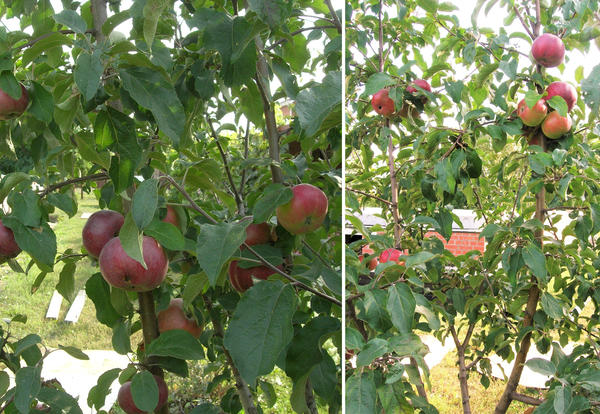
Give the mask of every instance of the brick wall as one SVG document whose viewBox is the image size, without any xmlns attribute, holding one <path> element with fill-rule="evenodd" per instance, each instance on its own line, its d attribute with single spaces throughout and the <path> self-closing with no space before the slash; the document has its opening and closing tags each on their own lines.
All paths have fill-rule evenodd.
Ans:
<svg viewBox="0 0 600 414">
<path fill-rule="evenodd" d="M 473 250 L 478 250 L 483 253 L 485 249 L 485 239 L 483 238 L 479 239 L 479 233 L 473 232 L 453 232 L 450 239 L 447 243 L 442 236 L 435 232 L 429 232 L 424 236 L 429 237 L 435 236 L 442 240 L 446 248 L 455 255 L 461 255 Z"/>
</svg>

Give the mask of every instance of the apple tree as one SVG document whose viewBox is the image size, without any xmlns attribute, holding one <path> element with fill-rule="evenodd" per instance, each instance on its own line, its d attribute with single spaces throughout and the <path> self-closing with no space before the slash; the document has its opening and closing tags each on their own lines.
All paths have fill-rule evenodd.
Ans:
<svg viewBox="0 0 600 414">
<path fill-rule="evenodd" d="M 593 66 L 600 21 L 598 1 L 507 1 L 478 0 L 469 11 L 471 20 L 460 19 L 459 2 L 427 0 L 382 1 L 376 2 L 350 1 L 346 16 L 348 61 L 346 108 L 349 125 L 346 140 L 346 190 L 347 218 L 363 238 L 346 246 L 346 405 L 348 412 L 438 412 L 428 400 L 430 377 L 424 357 L 429 352 L 420 337 L 428 333 L 443 341 L 450 337 L 455 345 L 457 373 L 450 380 L 459 379 L 463 413 L 471 413 L 469 376 L 487 388 L 492 380 L 490 356 L 495 355 L 512 364 L 503 383 L 504 391 L 496 396 L 495 414 L 505 413 L 514 400 L 535 406 L 535 413 L 594 412 L 600 404 L 598 341 L 598 278 L 600 221 L 598 111 L 600 107 L 600 66 Z M 486 239 L 485 253 L 476 250 L 454 257 L 434 232 L 447 242 L 460 221 L 453 209 L 471 209 L 483 223 L 481 237 Z M 543 399 L 516 391 L 524 366 L 550 377 Z M 367 207 L 380 207 L 386 224 L 367 229 L 355 215 Z M 547 360 L 527 358 L 531 347 L 549 355 Z M 496 23 L 494 29 L 480 23 L 486 15 Z"/>
<path fill-rule="evenodd" d="M 0 198 L 8 208 L 1 218 L 0 253 L 13 271 L 34 274 L 37 287 L 54 271 L 61 272 L 56 289 L 69 300 L 73 298 L 73 278 L 79 265 L 91 261 L 99 270 L 86 281 L 86 293 L 95 306 L 98 322 L 111 328 L 114 351 L 131 356 L 132 362 L 125 370 L 115 369 L 103 373 L 85 401 L 77 401 L 61 385 L 40 377 L 47 350 L 37 333 L 15 339 L 7 328 L 0 328 L 0 362 L 15 376 L 15 385 L 10 387 L 7 373 L 0 370 L 0 412 L 28 413 L 35 409 L 77 413 L 86 405 L 100 409 L 111 386 L 121 385 L 118 402 L 126 412 L 168 412 L 165 375 L 189 376 L 188 361 L 208 361 L 221 367 L 211 386 L 226 390 L 223 399 L 187 407 L 195 412 L 260 413 L 278 399 L 266 377 L 278 365 L 293 383 L 291 406 L 297 413 L 339 412 L 341 404 L 341 178 L 341 13 L 327 0 L 255 0 L 248 2 L 137 0 L 129 2 L 99 0 L 50 2 L 1 1 L 0 16 L 7 23 L 0 28 L 0 127 L 2 134 Z M 49 225 L 49 215 L 58 208 L 73 218 L 77 213 L 76 187 L 95 196 L 99 210 L 87 221 L 80 250 L 57 251 L 57 236 Z M 303 184 L 319 192 L 318 206 L 307 212 L 290 205 L 306 197 L 294 190 Z M 86 358 L 83 352 L 66 344 L 62 348 L 75 357 Z M 278 209 L 288 209 L 285 229 L 278 220 Z M 30 259 L 26 268 L 13 259 L 18 253 Z M 298 229 L 299 223 L 312 223 L 308 228 Z"/>
</svg>

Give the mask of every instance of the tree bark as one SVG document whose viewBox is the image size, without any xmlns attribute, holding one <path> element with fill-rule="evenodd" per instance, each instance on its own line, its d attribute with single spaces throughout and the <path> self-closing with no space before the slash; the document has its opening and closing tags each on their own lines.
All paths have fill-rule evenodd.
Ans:
<svg viewBox="0 0 600 414">
<path fill-rule="evenodd" d="M 522 339 L 519 350 L 515 358 L 514 365 L 503 393 L 494 410 L 494 414 L 505 414 L 512 401 L 512 397 L 518 386 L 531 343 L 531 332 L 528 332 Z M 533 325 L 533 320 L 539 299 L 540 293 L 536 277 L 531 275 L 531 286 L 529 290 L 525 313 L 521 329 L 529 327 Z M 543 223 L 545 211 L 545 188 L 542 186 L 541 190 L 536 194 L 536 209 L 535 218 L 539 220 Z M 535 236 L 543 251 L 543 229 L 537 231 Z M 546 141 L 544 136 L 540 132 L 540 142 L 544 152 L 546 149 Z"/>
</svg>

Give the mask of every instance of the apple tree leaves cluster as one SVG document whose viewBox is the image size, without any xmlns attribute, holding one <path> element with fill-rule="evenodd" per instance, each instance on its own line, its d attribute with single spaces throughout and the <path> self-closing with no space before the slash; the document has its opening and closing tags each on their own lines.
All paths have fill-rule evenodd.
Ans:
<svg viewBox="0 0 600 414">
<path fill-rule="evenodd" d="M 21 117 L 0 123 L 3 177 L 0 183 L 0 197 L 10 208 L 1 221 L 12 230 L 19 247 L 32 259 L 24 270 L 16 260 L 7 260 L 13 271 L 37 274 L 32 291 L 52 272 L 61 270 L 56 289 L 67 299 L 74 298 L 74 275 L 80 262 L 90 260 L 84 251 L 57 251 L 56 235 L 48 223 L 55 208 L 77 217 L 76 185 L 96 196 L 99 208 L 120 211 L 126 218 L 118 236 L 128 256 L 142 262 L 142 235 L 153 237 L 168 251 L 170 263 L 166 281 L 149 296 L 157 312 L 167 308 L 172 297 L 182 297 L 186 309 L 205 327 L 199 340 L 183 331 L 168 331 L 140 347 L 130 339 L 142 329 L 145 305 L 135 294 L 109 286 L 98 272 L 86 282 L 86 293 L 94 304 L 98 321 L 112 328 L 114 350 L 122 354 L 136 353 L 142 365 L 154 371 L 159 368 L 179 376 L 189 375 L 187 361 L 205 359 L 223 366 L 213 385 L 227 389 L 224 400 L 205 402 L 194 412 L 261 412 L 276 401 L 272 385 L 262 378 L 278 365 L 293 382 L 291 405 L 296 412 L 316 412 L 318 406 L 339 412 L 341 389 L 341 236 L 341 17 L 328 0 L 254 0 L 247 3 L 160 0 L 61 2 L 63 10 L 55 10 L 49 0 L 34 2 L 19 0 L 0 3 L 0 16 L 18 24 L 0 28 L 0 88 L 16 99 L 20 82 L 27 88 L 31 105 Z M 0 361 L 16 375 L 16 386 L 10 387 L 5 373 L 0 373 L 0 411 L 27 413 L 37 400 L 58 411 L 81 412 L 77 404 L 102 407 L 111 384 L 132 379 L 131 392 L 144 409 L 152 410 L 159 398 L 151 376 L 132 365 L 125 370 L 109 370 L 101 376 L 86 401 L 75 402 L 67 390 L 40 377 L 43 338 L 35 335 L 12 339 L 8 330 L 0 331 Z M 276 224 L 275 209 L 292 197 L 288 186 L 308 182 L 326 192 L 330 210 L 322 227 L 306 235 L 294 236 Z M 250 222 L 268 222 L 277 241 L 255 248 L 261 259 L 283 267 L 282 273 L 259 283 L 240 295 L 227 281 L 227 264 L 235 258 L 256 263 L 257 257 L 239 250 Z M 179 226 L 163 222 L 169 203 L 177 213 Z M 64 347 L 74 357 L 87 358 L 80 350 Z M 258 395 L 267 395 L 265 408 L 259 406 Z M 17 316 L 11 323 L 24 322 Z"/>
<path fill-rule="evenodd" d="M 589 412 L 600 399 L 597 344 L 600 321 L 598 317 L 600 203 L 599 192 L 598 66 L 575 66 L 568 54 L 579 51 L 591 65 L 599 26 L 597 1 L 575 2 L 502 2 L 481 0 L 476 3 L 469 24 L 460 23 L 455 2 L 412 0 L 349 3 L 346 10 L 347 64 L 346 200 L 349 220 L 362 239 L 349 244 L 346 250 L 347 364 L 346 404 L 348 412 L 438 412 L 427 400 L 429 373 L 423 357 L 429 352 L 419 336 L 430 333 L 443 342 L 448 337 L 456 344 L 456 364 L 464 413 L 470 413 L 468 378 L 477 378 L 486 389 L 492 380 L 490 356 L 494 354 L 509 362 L 525 360 L 529 346 L 551 355 L 551 360 L 530 359 L 526 366 L 551 378 L 543 400 L 515 392 L 521 371 L 506 372 L 509 382 L 494 411 L 503 414 L 513 400 L 534 402 L 539 413 Z M 528 144 L 526 130 L 515 112 L 519 100 L 538 97 L 552 81 L 565 81 L 574 85 L 579 96 L 572 112 L 572 131 L 550 145 L 545 138 Z M 460 221 L 453 209 L 472 209 L 483 224 L 481 236 L 487 241 L 484 254 L 477 251 L 454 257 L 431 232 L 436 232 L 447 241 Z M 551 71 L 536 66 L 529 56 L 532 39 L 545 31 L 559 35 L 566 46 L 566 62 Z M 371 96 L 385 87 L 397 109 L 408 103 L 415 110 L 387 119 L 371 111 Z M 398 262 L 381 263 L 369 273 L 369 259 L 358 260 L 366 244 L 377 255 L 391 246 L 405 252 Z M 379 207 L 387 224 L 367 228 L 353 215 L 367 207 Z M 433 92 L 422 92 L 426 102 L 405 89 L 417 77 L 429 81 Z M 483 15 L 497 16 L 504 26 L 494 30 L 478 24 Z M 562 113 L 566 105 L 559 97 L 549 104 Z M 567 225 L 560 233 L 557 224 L 561 219 Z"/>
</svg>

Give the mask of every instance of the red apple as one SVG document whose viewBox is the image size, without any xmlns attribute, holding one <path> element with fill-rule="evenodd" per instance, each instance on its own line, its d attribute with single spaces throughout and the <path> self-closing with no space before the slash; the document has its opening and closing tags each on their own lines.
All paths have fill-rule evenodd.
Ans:
<svg viewBox="0 0 600 414">
<path fill-rule="evenodd" d="M 545 67 L 555 67 L 561 64 L 564 58 L 565 52 L 565 47 L 563 41 L 558 37 L 552 34 L 545 33 L 534 40 L 531 51 L 533 56 L 537 63 L 538 63 Z"/>
<path fill-rule="evenodd" d="M 377 113 L 386 117 L 390 117 L 394 113 L 395 109 L 394 101 L 389 97 L 389 93 L 388 89 L 382 89 L 374 94 L 371 101 L 372 107 Z"/>
<path fill-rule="evenodd" d="M 21 251 L 21 249 L 16 242 L 13 232 L 10 228 L 4 226 L 0 219 L 0 262 L 3 262 L 10 258 L 16 257 Z"/>
<path fill-rule="evenodd" d="M 542 123 L 547 114 L 548 109 L 544 99 L 538 100 L 536 104 L 531 108 L 528 107 L 524 99 L 519 102 L 517 110 L 517 114 L 521 119 L 523 123 L 528 126 L 536 126 Z"/>
<path fill-rule="evenodd" d="M 118 235 L 121 228 L 124 222 L 124 218 L 120 213 L 109 210 L 102 210 L 94 213 L 89 217 L 82 231 L 82 240 L 85 248 L 91 256 L 98 258 L 103 247 L 109 240 Z"/>
<path fill-rule="evenodd" d="M 198 338 L 204 329 L 198 325 L 195 319 L 187 317 L 183 308 L 183 299 L 179 298 L 175 298 L 170 301 L 170 305 L 165 309 L 159 312 L 157 316 L 159 332 L 164 332 L 169 330 L 180 329 L 187 331 L 195 337 Z"/>
<path fill-rule="evenodd" d="M 410 93 L 414 93 L 419 91 L 413 86 L 414 85 L 423 89 L 429 92 L 431 92 L 431 88 L 430 84 L 426 81 L 422 79 L 415 79 L 412 83 L 411 85 L 407 86 L 406 91 Z"/>
<path fill-rule="evenodd" d="M 259 224 L 252 223 L 246 228 L 246 232 L 247 236 L 244 242 L 250 246 L 260 244 L 264 244 L 268 243 L 272 240 L 271 235 L 271 231 L 267 223 L 264 222 Z"/>
<path fill-rule="evenodd" d="M 398 259 L 404 254 L 401 251 L 393 248 L 391 248 L 384 250 L 379 256 L 379 262 L 381 263 L 385 263 L 389 261 L 394 261 L 400 263 L 402 262 Z"/>
<path fill-rule="evenodd" d="M 542 124 L 542 130 L 545 136 L 551 139 L 557 139 L 567 133 L 571 128 L 572 122 L 569 116 L 563 117 L 556 111 L 552 111 L 546 118 Z"/>
<path fill-rule="evenodd" d="M 120 387 L 117 398 L 119 405 L 123 411 L 128 414 L 144 414 L 145 412 L 141 410 L 135 405 L 131 391 L 131 381 L 127 381 Z M 159 394 L 158 403 L 156 409 L 157 410 L 163 407 L 167 401 L 168 397 L 168 389 L 164 379 L 158 376 L 154 375 L 154 377 L 158 386 Z"/>
<path fill-rule="evenodd" d="M 232 261 L 229 266 L 228 272 L 230 281 L 235 290 L 241 293 L 253 286 L 253 277 L 258 279 L 265 280 L 270 276 L 276 273 L 276 272 L 267 267 L 262 265 L 246 269 L 239 267 L 237 261 Z M 281 269 L 281 265 L 276 267 Z"/>
<path fill-rule="evenodd" d="M 28 105 L 29 101 L 28 97 L 28 93 L 24 86 L 21 83 L 21 95 L 19 99 L 15 99 L 2 90 L 0 88 L 0 120 L 6 120 L 15 118 L 21 115 L 26 109 Z"/>
<path fill-rule="evenodd" d="M 299 184 L 292 188 L 293 194 L 293 198 L 287 203 L 278 207 L 276 211 L 278 222 L 289 232 L 293 234 L 301 234 L 313 231 L 321 226 L 326 216 L 328 208 L 328 201 L 324 192 L 318 188 L 310 184 Z"/>
<path fill-rule="evenodd" d="M 165 217 L 161 220 L 164 222 L 173 224 L 175 227 L 179 228 L 179 218 L 175 210 L 171 205 L 167 205 L 166 209 L 167 209 Z"/>
<path fill-rule="evenodd" d="M 165 278 L 168 267 L 168 258 L 160 245 L 152 237 L 144 236 L 142 244 L 143 252 L 143 257 L 148 269 L 146 269 L 138 262 L 127 255 L 122 246 L 119 238 L 115 237 L 108 242 L 101 251 L 99 258 L 99 263 L 101 272 L 106 281 L 113 286 L 121 288 L 126 290 L 140 292 L 149 291 L 159 286 Z"/>
<path fill-rule="evenodd" d="M 571 85 L 565 82 L 556 81 L 550 84 L 547 89 L 547 96 L 544 97 L 545 100 L 549 100 L 554 96 L 561 96 L 566 102 L 568 106 L 568 112 L 572 109 L 577 100 L 577 92 L 575 88 Z"/>
</svg>

